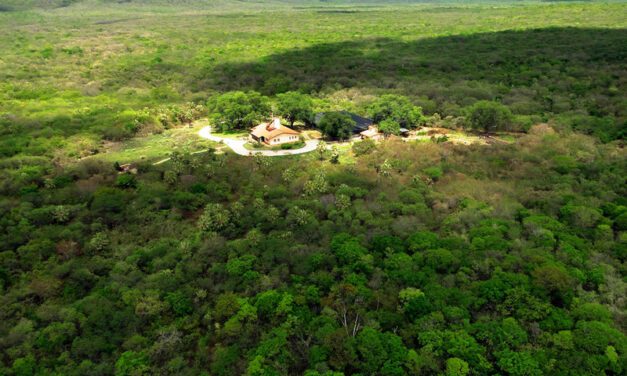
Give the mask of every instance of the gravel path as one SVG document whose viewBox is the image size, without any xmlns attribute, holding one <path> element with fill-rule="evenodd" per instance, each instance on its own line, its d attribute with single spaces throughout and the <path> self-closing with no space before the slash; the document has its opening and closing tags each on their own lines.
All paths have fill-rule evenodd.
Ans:
<svg viewBox="0 0 627 376">
<path fill-rule="evenodd" d="M 309 140 L 305 141 L 305 146 L 299 149 L 289 150 L 259 150 L 252 151 L 245 148 L 244 145 L 247 141 L 227 138 L 222 138 L 211 134 L 211 127 L 208 126 L 201 129 L 198 133 L 199 136 L 215 142 L 221 142 L 229 147 L 237 154 L 243 156 L 251 156 L 257 154 L 270 157 L 279 156 L 283 156 L 301 154 L 307 153 L 315 150 L 320 140 Z"/>
</svg>

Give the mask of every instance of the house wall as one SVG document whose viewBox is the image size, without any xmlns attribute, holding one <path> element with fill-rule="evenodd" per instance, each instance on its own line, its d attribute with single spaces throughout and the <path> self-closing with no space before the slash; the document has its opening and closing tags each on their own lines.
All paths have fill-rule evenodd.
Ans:
<svg viewBox="0 0 627 376">
<path fill-rule="evenodd" d="M 269 140 L 269 144 L 272 145 L 280 145 L 280 144 L 296 142 L 300 139 L 298 135 L 285 134 L 281 134 Z"/>
</svg>

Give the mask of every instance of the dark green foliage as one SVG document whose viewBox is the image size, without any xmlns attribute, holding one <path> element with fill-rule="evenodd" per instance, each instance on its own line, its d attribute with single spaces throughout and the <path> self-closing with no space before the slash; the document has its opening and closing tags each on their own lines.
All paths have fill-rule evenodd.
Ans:
<svg viewBox="0 0 627 376">
<path fill-rule="evenodd" d="M 132 174 L 122 174 L 117 177 L 116 182 L 116 186 L 117 186 L 121 188 L 135 188 L 137 184 L 135 176 Z"/>
<path fill-rule="evenodd" d="M 468 121 L 473 129 L 489 132 L 508 130 L 512 120 L 512 115 L 510 110 L 505 106 L 497 102 L 487 101 L 479 101 L 468 108 Z"/>
<path fill-rule="evenodd" d="M 502 373 L 525 375 L 562 374 L 568 370 L 583 373 L 622 373 L 627 341 L 614 315 L 617 307 L 613 300 L 622 287 L 615 268 L 621 267 L 615 253 L 622 243 L 619 217 L 625 213 L 623 201 L 590 199 L 600 191 L 605 198 L 622 196 L 624 187 L 612 183 L 624 169 L 624 160 L 614 157 L 615 146 L 592 143 L 582 150 L 583 136 L 567 134 L 550 139 L 536 129 L 517 145 L 478 148 L 388 141 L 355 158 L 357 163 L 336 165 L 310 157 L 264 160 L 226 155 L 222 161 L 210 155 L 176 156 L 173 163 L 141 168 L 136 175 L 98 167 L 80 172 L 37 172 L 40 181 L 59 182 L 49 188 L 33 186 L 39 196 L 6 196 L 1 202 L 1 239 L 7 250 L 0 253 L 0 282 L 10 304 L 6 304 L 2 362 L 12 374 L 30 374 L 45 369 L 105 370 L 105 374 L 150 374 L 162 369 L 193 375 L 209 369 L 212 374 L 301 373 L 314 369 L 348 373 L 402 375 L 420 372 L 459 375 Z M 607 167 L 603 181 L 581 169 L 556 170 L 551 163 L 530 162 L 528 166 L 495 165 L 487 161 L 496 158 L 531 161 L 546 148 L 569 156 L 591 149 Z M 507 202 L 486 195 L 473 184 L 494 184 L 507 186 Z M 375 173 L 378 162 L 402 159 L 385 179 Z M 173 186 L 162 182 L 162 171 L 177 167 L 181 176 Z M 447 177 L 472 174 L 461 187 Z M 570 183 L 546 187 L 545 182 L 567 178 Z M 542 198 L 530 192 L 530 187 L 544 187 Z M 33 317 L 14 310 L 17 306 L 37 313 Z M 22 290 L 32 299 L 28 302 L 16 301 Z M 299 171 L 286 182 L 283 171 Z"/>
<path fill-rule="evenodd" d="M 320 129 L 328 138 L 344 140 L 347 139 L 352 135 L 353 129 L 355 126 L 355 122 L 349 115 L 339 112 L 326 112 L 318 124 Z"/>
<path fill-rule="evenodd" d="M 596 4 L 436 7 L 284 7 L 278 12 L 221 9 L 215 2 L 132 2 L 128 4 L 97 2 L 53 11 L 0 13 L 2 61 L 0 101 L 0 375 L 467 375 L 625 375 L 627 360 L 624 308 L 627 214 L 627 159 L 620 139 L 624 126 L 624 4 Z M 291 121 L 307 126 L 310 111 L 375 111 L 380 125 L 422 125 L 417 106 L 430 114 L 429 125 L 463 127 L 465 109 L 482 100 L 497 101 L 513 112 L 512 125 L 528 134 L 508 135 L 499 143 L 486 134 L 482 145 L 404 141 L 395 138 L 336 145 L 335 158 L 327 152 L 274 158 L 236 156 L 220 144 L 206 153 L 193 154 L 179 133 L 197 134 L 207 114 L 221 130 L 244 129 L 271 116 L 270 103 Z M 173 158 L 160 164 L 138 151 L 130 174 L 112 157 L 117 149 L 147 141 L 155 149 L 163 130 L 176 148 L 163 151 Z M 348 138 L 354 125 L 334 112 L 326 130 L 329 137 Z M 589 28 L 543 28 L 549 18 L 552 25 L 583 24 Z M 187 4 L 215 7 L 197 14 Z M 9 2 L 16 9 L 43 1 Z M 498 31 L 510 28 L 514 16 L 518 31 Z M 202 105 L 209 97 L 210 113 Z"/>
</svg>

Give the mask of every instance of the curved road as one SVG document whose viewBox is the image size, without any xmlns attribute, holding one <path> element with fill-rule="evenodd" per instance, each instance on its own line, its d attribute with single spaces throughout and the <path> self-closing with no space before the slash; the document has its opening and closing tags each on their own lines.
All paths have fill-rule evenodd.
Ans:
<svg viewBox="0 0 627 376">
<path fill-rule="evenodd" d="M 221 142 L 226 145 L 237 154 L 243 156 L 251 156 L 257 154 L 270 157 L 277 156 L 283 156 L 307 153 L 315 150 L 320 140 L 309 140 L 305 141 L 305 146 L 299 149 L 289 150 L 259 150 L 252 151 L 245 148 L 244 144 L 248 141 L 218 137 L 211 134 L 211 127 L 208 126 L 201 129 L 198 133 L 199 136 L 215 142 Z"/>
</svg>

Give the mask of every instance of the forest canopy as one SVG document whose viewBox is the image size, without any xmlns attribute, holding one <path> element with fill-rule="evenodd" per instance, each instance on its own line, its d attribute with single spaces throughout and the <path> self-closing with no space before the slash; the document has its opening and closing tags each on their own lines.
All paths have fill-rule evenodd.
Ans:
<svg viewBox="0 0 627 376">
<path fill-rule="evenodd" d="M 24 1 L 0 0 L 0 375 L 308 375 L 624 375 L 627 371 L 626 303 L 627 219 L 627 156 L 625 150 L 625 60 L 627 56 L 626 6 L 622 3 L 448 3 L 320 1 Z M 235 155 L 223 140 L 246 138 L 249 128 L 276 116 L 306 137 L 325 137 L 310 153 L 277 157 Z M 386 137 L 358 140 L 357 120 L 368 123 L 368 117 Z M 197 133 L 209 126 L 224 142 L 202 139 Z"/>
</svg>

